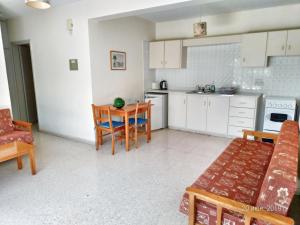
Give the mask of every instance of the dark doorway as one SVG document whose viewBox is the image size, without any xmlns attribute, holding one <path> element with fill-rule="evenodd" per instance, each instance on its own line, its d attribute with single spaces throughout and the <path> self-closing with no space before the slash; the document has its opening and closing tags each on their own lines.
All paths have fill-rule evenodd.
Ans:
<svg viewBox="0 0 300 225">
<path fill-rule="evenodd" d="M 13 69 L 12 73 L 8 73 L 9 81 L 9 86 L 11 98 L 12 108 L 14 119 L 18 119 L 36 124 L 38 123 L 38 117 L 37 112 L 35 91 L 32 64 L 30 46 L 29 44 L 12 44 L 12 55 Z"/>
</svg>

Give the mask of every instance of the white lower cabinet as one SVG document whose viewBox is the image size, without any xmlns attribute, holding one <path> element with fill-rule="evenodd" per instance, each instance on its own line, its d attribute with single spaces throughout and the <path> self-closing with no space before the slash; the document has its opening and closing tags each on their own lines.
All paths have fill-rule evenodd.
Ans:
<svg viewBox="0 0 300 225">
<path fill-rule="evenodd" d="M 207 119 L 207 131 L 211 133 L 223 134 L 227 135 L 228 120 L 229 110 L 229 96 L 224 96 L 218 95 L 220 96 L 209 96 L 208 98 Z"/>
<path fill-rule="evenodd" d="M 169 92 L 169 127 L 198 132 L 234 137 L 242 136 L 242 129 L 255 129 L 258 100 L 259 96 L 245 96 L 239 95 L 235 96 L 213 95 L 187 94 L 182 92 Z"/>
<path fill-rule="evenodd" d="M 190 94 L 188 95 L 187 96 L 187 128 L 191 130 L 200 131 L 204 131 L 206 130 L 207 110 L 207 96 L 205 96 L 194 94 Z"/>
<path fill-rule="evenodd" d="M 181 92 L 170 92 L 168 98 L 169 96 L 168 105 L 168 123 L 170 127 L 179 128 L 186 128 L 186 114 L 187 110 L 186 103 L 186 94 Z"/>
<path fill-rule="evenodd" d="M 232 96 L 230 99 L 230 109 L 229 118 L 228 135 L 234 137 L 242 137 L 243 135 L 243 130 L 246 129 L 255 130 L 256 128 L 257 108 L 258 104 L 259 96 Z"/>
<path fill-rule="evenodd" d="M 209 133 L 213 133 L 225 135 L 227 134 L 228 119 L 229 109 L 229 97 L 225 96 L 217 96 L 219 95 L 212 96 L 192 94 L 187 95 L 187 129 L 201 132 L 205 131 Z"/>
</svg>

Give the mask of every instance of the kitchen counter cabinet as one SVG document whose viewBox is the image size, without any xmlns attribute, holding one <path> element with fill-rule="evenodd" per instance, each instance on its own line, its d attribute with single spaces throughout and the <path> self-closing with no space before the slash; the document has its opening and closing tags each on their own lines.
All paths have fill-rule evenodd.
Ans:
<svg viewBox="0 0 300 225">
<path fill-rule="evenodd" d="M 177 92 L 170 92 L 168 98 L 168 123 L 170 127 L 174 127 L 177 128 L 182 129 L 186 128 L 186 109 L 187 111 L 186 102 L 186 95 L 185 93 Z"/>
<path fill-rule="evenodd" d="M 207 110 L 207 96 L 199 95 L 194 95 L 188 94 L 187 97 L 187 129 L 193 130 L 196 131 L 206 131 Z"/>
<path fill-rule="evenodd" d="M 258 100 L 261 94 L 253 94 L 249 93 L 234 95 L 208 94 L 188 94 L 181 91 L 169 91 L 169 107 L 168 111 L 169 117 L 169 128 L 177 129 L 210 134 L 219 136 L 234 137 L 241 137 L 243 129 L 256 129 L 256 119 Z"/>
<path fill-rule="evenodd" d="M 230 97 L 228 96 L 224 96 L 218 95 L 220 96 L 209 96 L 208 98 L 207 119 L 207 132 L 212 133 L 218 134 L 227 135 L 228 118 L 229 112 L 229 101 Z"/>
</svg>

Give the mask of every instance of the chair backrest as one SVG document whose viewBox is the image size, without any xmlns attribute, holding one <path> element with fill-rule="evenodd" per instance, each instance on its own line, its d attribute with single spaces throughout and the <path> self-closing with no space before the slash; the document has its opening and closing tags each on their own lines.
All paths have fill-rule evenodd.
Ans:
<svg viewBox="0 0 300 225">
<path fill-rule="evenodd" d="M 151 106 L 151 100 L 150 100 L 146 103 L 137 103 L 136 105 L 135 114 L 134 119 L 135 117 L 135 125 L 137 125 L 138 115 L 143 114 L 147 112 L 148 113 Z"/>
<path fill-rule="evenodd" d="M 14 130 L 14 126 L 12 120 L 10 112 L 10 109 L 0 109 L 0 135 L 2 135 L 6 133 L 10 132 Z"/>
<path fill-rule="evenodd" d="M 93 104 L 92 105 L 93 112 L 94 124 L 95 128 L 97 128 L 100 124 L 101 123 L 108 122 L 109 124 L 110 129 L 113 129 L 112 122 L 111 114 L 110 110 L 110 106 L 109 105 L 105 106 L 97 106 Z"/>
</svg>

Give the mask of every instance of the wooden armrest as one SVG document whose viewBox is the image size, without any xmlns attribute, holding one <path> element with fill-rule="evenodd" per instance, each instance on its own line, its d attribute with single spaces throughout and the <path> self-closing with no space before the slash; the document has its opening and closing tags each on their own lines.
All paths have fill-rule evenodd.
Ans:
<svg viewBox="0 0 300 225">
<path fill-rule="evenodd" d="M 196 199 L 200 200 L 216 205 L 217 211 L 217 225 L 222 225 L 222 209 L 224 208 L 244 215 L 245 225 L 250 225 L 252 219 L 258 219 L 271 224 L 278 225 L 294 225 L 294 220 L 288 217 L 280 215 L 275 213 L 269 212 L 261 208 L 249 205 L 221 196 L 205 191 L 205 190 L 188 187 L 186 190 L 189 195 L 189 225 L 197 225 L 196 220 L 196 205 L 195 203 Z"/>
<path fill-rule="evenodd" d="M 262 141 L 262 138 L 270 139 L 274 140 L 273 141 L 275 145 L 277 143 L 278 135 L 274 133 L 263 132 L 261 131 L 244 130 L 243 130 L 243 138 L 247 139 L 248 136 L 253 136 L 255 139 L 256 140 Z"/>
<path fill-rule="evenodd" d="M 32 132 L 32 123 L 27 122 L 18 120 L 14 120 L 13 123 L 16 127 L 22 129 Z"/>
</svg>

